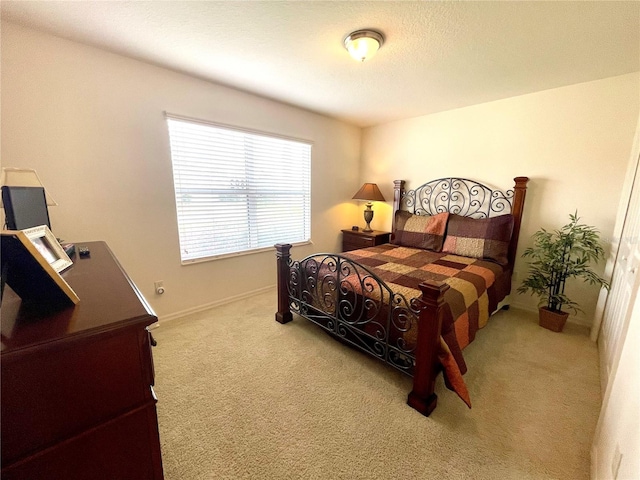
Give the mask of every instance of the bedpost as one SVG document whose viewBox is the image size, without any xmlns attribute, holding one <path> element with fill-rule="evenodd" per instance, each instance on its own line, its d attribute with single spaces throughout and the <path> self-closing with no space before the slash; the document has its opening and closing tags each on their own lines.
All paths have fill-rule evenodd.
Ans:
<svg viewBox="0 0 640 480">
<path fill-rule="evenodd" d="M 289 295 L 288 291 L 290 254 L 291 244 L 276 244 L 277 274 L 277 283 L 278 309 L 275 315 L 276 321 L 283 324 L 292 321 L 292 314 L 290 310 Z"/>
<path fill-rule="evenodd" d="M 407 404 L 427 417 L 434 410 L 437 404 L 437 396 L 435 392 L 435 381 L 440 369 L 440 364 L 438 358 L 438 352 L 441 332 L 444 298 L 445 292 L 450 288 L 448 284 L 432 282 L 424 282 L 419 285 L 422 292 L 420 313 L 418 324 L 418 333 L 414 374 L 413 379 L 413 388 L 408 397 Z"/>
<path fill-rule="evenodd" d="M 515 264 L 517 248 L 525 198 L 529 177 L 517 177 L 513 179 L 515 183 L 514 190 L 514 197 L 511 212 L 514 218 L 514 222 L 513 231 L 508 251 L 508 258 L 509 264 L 513 270 Z"/>
<path fill-rule="evenodd" d="M 395 212 L 400 209 L 402 196 L 404 193 L 404 188 L 405 180 L 394 180 L 394 197 L 393 201 L 392 222 L 392 236 L 395 231 Z"/>
</svg>

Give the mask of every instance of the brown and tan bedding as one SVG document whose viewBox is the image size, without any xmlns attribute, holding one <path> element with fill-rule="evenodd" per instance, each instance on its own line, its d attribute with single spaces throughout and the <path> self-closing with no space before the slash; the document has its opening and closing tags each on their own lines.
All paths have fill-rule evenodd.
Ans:
<svg viewBox="0 0 640 480">
<path fill-rule="evenodd" d="M 444 368 L 445 378 L 449 387 L 458 393 L 465 402 L 470 405 L 469 396 L 461 376 L 467 370 L 462 351 L 475 337 L 477 331 L 486 325 L 490 314 L 495 311 L 500 301 L 509 293 L 510 274 L 497 262 L 389 244 L 348 252 L 344 256 L 368 268 L 396 293 L 402 294 L 407 300 L 420 297 L 421 293 L 418 286 L 422 282 L 428 280 L 447 283 L 451 288 L 445 293 L 446 306 L 443 317 L 441 350 L 439 356 Z M 417 331 L 414 326 L 403 335 L 409 346 L 415 343 Z"/>
</svg>

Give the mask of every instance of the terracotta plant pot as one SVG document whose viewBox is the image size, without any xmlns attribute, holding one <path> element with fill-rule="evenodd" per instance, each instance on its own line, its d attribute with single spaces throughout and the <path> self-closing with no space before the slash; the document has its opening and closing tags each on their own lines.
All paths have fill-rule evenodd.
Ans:
<svg viewBox="0 0 640 480">
<path fill-rule="evenodd" d="M 556 312 L 551 310 L 546 307 L 539 307 L 539 325 L 555 332 L 562 332 L 569 314 L 565 312 Z"/>
</svg>

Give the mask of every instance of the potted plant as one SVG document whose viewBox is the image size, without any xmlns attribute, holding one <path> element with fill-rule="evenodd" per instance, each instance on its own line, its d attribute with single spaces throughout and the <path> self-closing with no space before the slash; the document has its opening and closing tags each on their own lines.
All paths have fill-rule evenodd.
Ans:
<svg viewBox="0 0 640 480">
<path fill-rule="evenodd" d="M 604 255 L 604 251 L 599 241 L 599 232 L 593 227 L 578 223 L 580 219 L 576 213 L 570 216 L 570 222 L 558 230 L 551 232 L 542 228 L 533 235 L 533 246 L 526 249 L 522 256 L 529 259 L 529 273 L 518 289 L 519 293 L 529 293 L 540 297 L 539 322 L 541 326 L 557 332 L 561 332 L 569 314 L 563 308 L 577 313 L 580 309 L 577 303 L 565 296 L 565 286 L 567 279 L 580 277 L 583 281 L 609 289 L 609 283 L 590 269 L 591 262 L 597 263 Z"/>
</svg>

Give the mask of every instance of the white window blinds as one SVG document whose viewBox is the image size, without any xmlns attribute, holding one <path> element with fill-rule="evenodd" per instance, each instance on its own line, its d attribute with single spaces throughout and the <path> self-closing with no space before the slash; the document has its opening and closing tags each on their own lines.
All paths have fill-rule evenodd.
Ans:
<svg viewBox="0 0 640 480">
<path fill-rule="evenodd" d="M 182 263 L 187 263 L 212 257 L 271 247 L 275 244 L 301 242 L 310 240 L 310 178 L 311 144 L 172 117 L 167 115 L 169 129 Z"/>
</svg>

